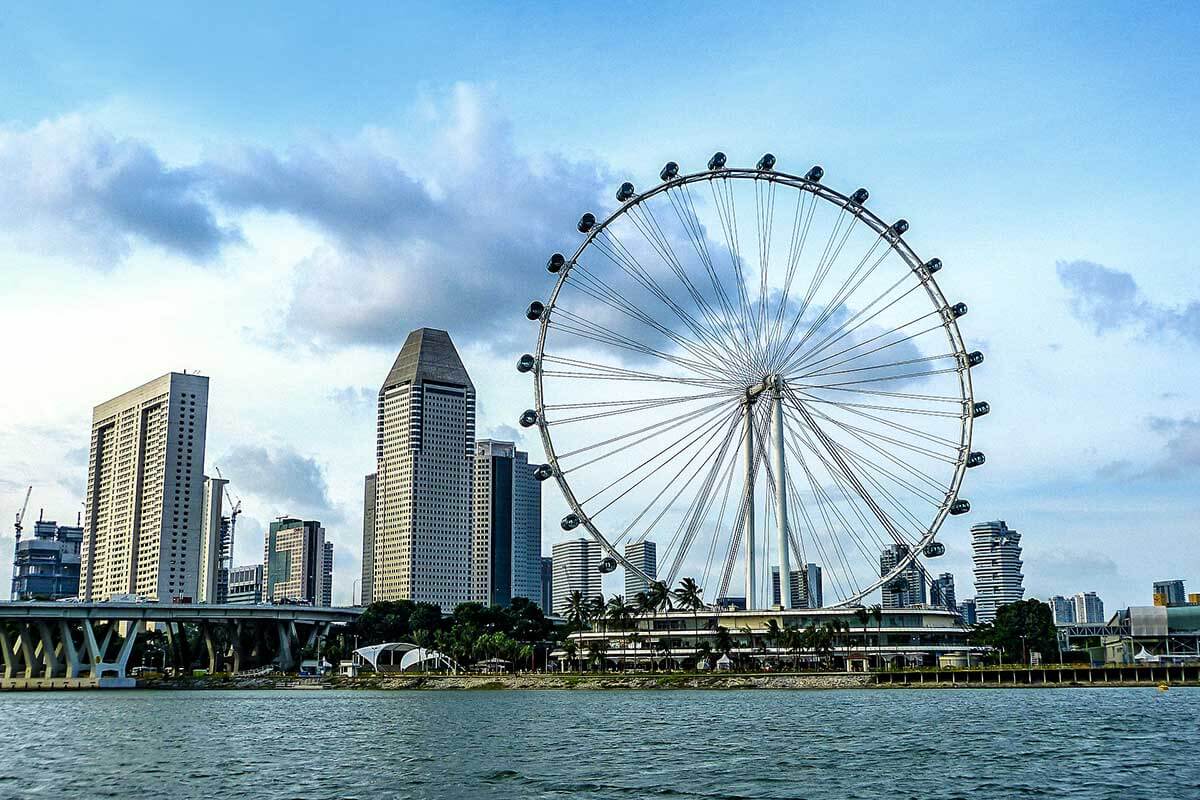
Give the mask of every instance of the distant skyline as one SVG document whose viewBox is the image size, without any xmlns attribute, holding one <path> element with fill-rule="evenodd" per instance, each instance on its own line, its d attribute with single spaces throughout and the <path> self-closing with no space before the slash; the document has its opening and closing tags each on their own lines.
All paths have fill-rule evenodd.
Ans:
<svg viewBox="0 0 1200 800">
<path fill-rule="evenodd" d="M 1140 15 L 1121 5 L 888 6 L 846 10 L 615 5 L 587 15 L 574 8 L 463 6 L 318 8 L 82 6 L 59 12 L 11 7 L 0 21 L 0 341 L 0 513 L 0 586 L 9 587 L 13 514 L 32 483 L 31 515 L 72 523 L 84 497 L 92 406 L 174 369 L 210 376 L 207 474 L 219 467 L 246 510 L 238 520 L 236 564 L 261 561 L 263 532 L 278 514 L 321 520 L 335 546 L 335 603 L 348 603 L 359 568 L 363 476 L 374 470 L 375 395 L 408 331 L 425 325 L 449 330 L 477 387 L 477 437 L 510 440 L 540 460 L 540 440 L 515 425 L 532 392 L 512 364 L 535 340 L 521 309 L 550 290 L 545 257 L 578 244 L 574 223 L 583 210 L 606 215 L 622 179 L 648 188 L 667 159 L 698 169 L 717 148 L 742 165 L 771 150 L 788 172 L 822 163 L 829 186 L 871 188 L 871 206 L 885 217 L 906 217 L 916 252 L 946 263 L 937 279 L 950 299 L 971 305 L 962 333 L 988 360 L 974 376 L 976 396 L 993 406 L 974 443 L 989 459 L 964 485 L 973 512 L 943 526 L 947 554 L 927 566 L 954 573 L 959 598 L 972 597 L 969 526 L 999 518 L 1022 533 L 1026 598 L 1097 591 L 1108 610 L 1151 602 L 1152 581 L 1181 578 L 1200 591 L 1200 269 L 1191 232 L 1200 180 L 1199 10 L 1183 5 Z M 569 536 L 556 523 L 566 510 L 556 487 L 544 486 L 544 552 Z"/>
</svg>

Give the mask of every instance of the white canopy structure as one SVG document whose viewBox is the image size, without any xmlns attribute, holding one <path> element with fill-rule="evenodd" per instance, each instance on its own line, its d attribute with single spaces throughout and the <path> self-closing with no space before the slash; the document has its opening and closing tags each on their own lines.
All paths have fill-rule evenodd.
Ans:
<svg viewBox="0 0 1200 800">
<path fill-rule="evenodd" d="M 366 646 L 356 649 L 353 654 L 355 663 L 361 666 L 368 666 L 376 672 L 405 672 L 430 665 L 435 669 L 446 669 L 458 671 L 454 661 L 437 651 L 424 648 L 412 643 L 402 642 L 392 642 Z"/>
</svg>

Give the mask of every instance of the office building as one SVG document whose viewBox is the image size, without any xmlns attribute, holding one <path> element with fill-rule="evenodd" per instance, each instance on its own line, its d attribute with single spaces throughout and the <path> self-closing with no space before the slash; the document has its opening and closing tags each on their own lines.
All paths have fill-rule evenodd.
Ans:
<svg viewBox="0 0 1200 800">
<path fill-rule="evenodd" d="M 364 607 L 370 605 L 373 601 L 372 595 L 376 498 L 376 474 L 365 475 L 364 484 L 363 523 L 362 542 L 361 575 L 358 598 L 350 598 L 353 604 L 357 599 L 357 604 Z"/>
<path fill-rule="evenodd" d="M 600 545 L 590 538 L 580 538 L 555 544 L 552 549 L 553 614 L 560 616 L 565 616 L 569 599 L 573 592 L 578 591 L 586 598 L 602 596 L 601 575 L 598 570 L 600 561 L 602 557 Z"/>
<path fill-rule="evenodd" d="M 1051 596 L 1047 602 L 1050 608 L 1055 625 L 1065 625 L 1074 624 L 1076 620 L 1075 606 L 1075 602 L 1074 598 L 1067 598 L 1063 596 Z"/>
<path fill-rule="evenodd" d="M 973 560 L 978 622 L 994 622 L 999 606 L 1022 600 L 1024 595 L 1020 540 L 1021 536 L 1017 531 L 1009 529 L 1003 520 L 975 524 L 971 527 Z"/>
<path fill-rule="evenodd" d="M 93 411 L 81 562 L 80 595 L 84 601 L 104 601 L 116 596 L 134 595 L 162 602 L 195 600 L 198 590 L 202 521 L 203 470 L 209 381 L 207 377 L 172 372 L 96 406 Z"/>
<path fill-rule="evenodd" d="M 922 566 L 914 558 L 899 572 L 885 583 L 882 589 L 882 607 L 888 609 L 913 607 L 925 605 L 927 601 L 926 584 L 926 575 Z M 883 550 L 880 556 L 880 576 L 887 576 L 911 553 L 908 545 L 896 543 Z"/>
<path fill-rule="evenodd" d="M 474 456 L 472 570 L 472 600 L 487 605 L 509 606 L 513 597 L 522 597 L 537 602 L 541 592 L 541 483 L 534 478 L 527 453 L 517 450 L 514 443 L 490 440 L 476 442 Z"/>
<path fill-rule="evenodd" d="M 331 587 L 325 584 L 332 578 L 332 548 L 326 546 L 324 529 L 318 521 L 305 521 L 288 517 L 281 517 L 270 524 L 264 546 L 263 587 L 263 600 L 267 603 L 292 603 L 318 605 L 329 605 Z"/>
<path fill-rule="evenodd" d="M 804 589 L 807 602 L 805 607 L 812 608 L 823 608 L 823 585 L 822 568 L 817 564 L 809 562 L 805 565 L 804 574 Z"/>
<path fill-rule="evenodd" d="M 953 574 L 944 572 L 931 582 L 930 589 L 930 603 L 934 606 L 946 608 L 950 610 L 956 610 L 955 582 Z"/>
<path fill-rule="evenodd" d="M 1162 606 L 1185 605 L 1187 601 L 1185 591 L 1185 585 L 1183 580 L 1171 580 L 1167 581 L 1157 581 L 1153 583 L 1153 605 Z"/>
<path fill-rule="evenodd" d="M 80 557 L 84 530 L 82 526 L 60 526 L 54 521 L 40 519 L 34 524 L 33 537 L 17 539 L 12 574 L 11 599 L 15 601 L 42 600 L 56 600 L 76 597 L 79 591 Z"/>
<path fill-rule="evenodd" d="M 227 480 L 204 476 L 201 511 L 202 523 L 197 602 L 206 603 L 225 603 L 228 596 L 228 571 L 233 547 L 231 519 L 223 514 L 223 502 Z"/>
<path fill-rule="evenodd" d="M 722 596 L 715 599 L 715 605 L 717 609 L 730 611 L 742 611 L 746 610 L 746 598 L 743 596 Z"/>
<path fill-rule="evenodd" d="M 977 608 L 975 598 L 970 598 L 959 601 L 957 610 L 962 620 L 964 625 L 973 625 L 977 624 Z"/>
<path fill-rule="evenodd" d="M 231 604 L 259 604 L 263 602 L 263 564 L 250 564 L 231 568 L 229 574 L 229 585 L 227 602 Z"/>
<path fill-rule="evenodd" d="M 374 529 L 370 596 L 373 601 L 408 600 L 435 603 L 448 612 L 471 597 L 472 502 L 473 460 L 475 441 L 475 390 L 447 332 L 423 328 L 410 333 L 378 393 Z"/>
<path fill-rule="evenodd" d="M 1101 624 L 1105 622 L 1104 615 L 1103 603 L 1094 591 L 1084 593 L 1077 593 L 1074 597 L 1075 619 L 1078 624 Z"/>
<path fill-rule="evenodd" d="M 539 606 L 545 615 L 553 614 L 553 558 L 544 556 L 540 558 L 541 580 L 541 586 Z"/>
<path fill-rule="evenodd" d="M 790 576 L 791 608 L 806 608 L 804 585 L 804 570 L 790 570 Z M 772 592 L 772 606 L 781 607 L 780 571 L 778 566 L 771 566 Z"/>
<path fill-rule="evenodd" d="M 655 542 L 647 540 L 637 542 L 628 542 L 624 548 L 624 555 L 626 559 L 637 567 L 650 579 L 657 580 L 657 555 Z M 627 601 L 632 603 L 634 598 L 640 593 L 649 593 L 650 587 L 650 582 L 626 569 L 625 574 L 624 587 L 625 591 L 624 596 Z"/>
</svg>

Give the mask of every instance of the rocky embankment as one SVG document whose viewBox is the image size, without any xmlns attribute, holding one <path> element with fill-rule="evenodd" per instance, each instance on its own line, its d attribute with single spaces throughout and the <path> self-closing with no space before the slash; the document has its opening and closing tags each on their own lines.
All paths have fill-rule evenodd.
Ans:
<svg viewBox="0 0 1200 800">
<path fill-rule="evenodd" d="M 469 675 L 388 675 L 331 680 L 328 685 L 332 688 L 467 690 L 494 689 L 580 689 L 591 690 L 614 689 L 820 689 L 857 688 L 869 685 L 870 677 L 863 674 L 725 675 L 717 674 L 568 674 Z"/>
</svg>

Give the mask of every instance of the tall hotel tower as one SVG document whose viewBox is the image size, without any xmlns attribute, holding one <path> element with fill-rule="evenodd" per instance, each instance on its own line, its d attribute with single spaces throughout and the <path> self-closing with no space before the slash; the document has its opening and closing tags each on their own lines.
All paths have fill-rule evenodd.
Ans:
<svg viewBox="0 0 1200 800">
<path fill-rule="evenodd" d="M 1021 537 L 1017 531 L 1008 529 L 1004 520 L 974 524 L 971 529 L 975 585 L 976 589 L 976 616 L 979 623 L 994 622 L 999 606 L 1022 600 L 1024 595 L 1020 541 Z"/>
<path fill-rule="evenodd" d="M 410 333 L 378 394 L 374 525 L 370 536 L 372 548 L 370 590 L 362 593 L 374 601 L 408 600 L 435 603 L 447 612 L 471 598 L 472 492 L 476 392 L 447 331 L 422 328 Z"/>
<path fill-rule="evenodd" d="M 172 372 L 95 407 L 93 414 L 81 562 L 80 597 L 86 601 L 104 601 L 120 595 L 137 595 L 169 603 L 174 597 L 193 601 L 197 598 L 202 524 L 203 472 L 209 378 Z"/>
<path fill-rule="evenodd" d="M 527 453 L 517 450 L 514 443 L 487 439 L 477 442 L 475 451 L 473 499 L 474 509 L 474 533 L 472 549 L 472 600 L 488 605 L 509 606 L 514 597 L 523 597 L 535 603 L 541 602 L 541 483 L 534 478 Z"/>
</svg>

